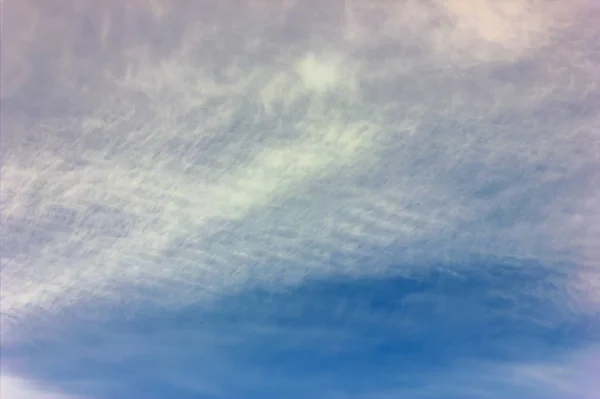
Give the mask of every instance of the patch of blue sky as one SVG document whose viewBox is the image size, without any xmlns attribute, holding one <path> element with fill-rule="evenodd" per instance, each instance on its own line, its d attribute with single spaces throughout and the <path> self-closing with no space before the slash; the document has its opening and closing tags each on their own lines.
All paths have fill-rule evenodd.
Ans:
<svg viewBox="0 0 600 399">
<path fill-rule="evenodd" d="M 552 364 L 563 361 L 565 354 L 581 351 L 591 346 L 600 333 L 597 316 L 575 314 L 559 299 L 562 295 L 559 282 L 564 275 L 541 265 L 482 259 L 470 265 L 432 264 L 404 277 L 312 279 L 294 287 L 258 288 L 222 298 L 210 306 L 191 306 L 174 312 L 140 308 L 130 318 L 126 308 L 104 309 L 102 321 L 67 324 L 68 328 L 56 327 L 49 337 L 2 350 L 4 359 L 27 359 L 24 374 L 36 381 L 45 381 L 68 392 L 103 399 L 217 398 L 226 397 L 264 398 L 285 396 L 291 398 L 322 397 L 392 397 L 393 393 L 418 398 L 564 398 L 567 393 L 528 379 L 525 373 L 519 381 L 518 366 L 530 364 Z"/>
</svg>

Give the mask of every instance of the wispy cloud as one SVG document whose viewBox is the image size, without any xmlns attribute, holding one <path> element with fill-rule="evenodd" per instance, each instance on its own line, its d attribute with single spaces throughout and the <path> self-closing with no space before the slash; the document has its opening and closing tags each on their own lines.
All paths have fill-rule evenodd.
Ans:
<svg viewBox="0 0 600 399">
<path fill-rule="evenodd" d="M 539 263 L 554 276 L 544 283 L 558 288 L 540 298 L 575 316 L 567 322 L 594 316 L 598 310 L 598 196 L 600 115 L 597 9 L 591 2 L 491 1 L 334 1 L 226 2 L 140 1 L 68 2 L 53 7 L 39 1 L 3 1 L 2 128 L 0 227 L 2 236 L 1 311 L 3 348 L 16 348 L 33 339 L 51 339 L 57 320 L 68 320 L 67 326 L 119 317 L 85 310 L 112 308 L 136 318 L 149 308 L 178 312 L 190 305 L 209 309 L 225 297 L 261 287 L 287 289 L 312 279 L 410 276 L 442 268 L 451 275 L 478 269 L 495 279 L 493 258 L 530 270 Z M 529 372 L 531 379 L 558 372 L 557 365 L 514 366 L 516 375 Z M 499 303 L 516 296 L 506 286 L 497 293 Z M 489 366 L 490 375 L 509 373 L 510 367 Z M 223 359 L 223 374 L 240 371 Z M 213 363 L 222 354 L 210 352 L 205 361 Z M 416 296 L 412 307 L 430 299 Z M 525 305 L 514 304 L 516 316 Z"/>
<path fill-rule="evenodd" d="M 5 399 L 83 399 L 69 395 L 54 393 L 37 387 L 26 380 L 13 377 L 5 376 L 0 376 L 0 396 Z"/>
</svg>

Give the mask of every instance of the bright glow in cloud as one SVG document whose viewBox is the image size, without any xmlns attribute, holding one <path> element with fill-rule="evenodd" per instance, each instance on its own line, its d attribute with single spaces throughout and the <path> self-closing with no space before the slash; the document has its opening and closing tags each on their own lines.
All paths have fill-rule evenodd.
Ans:
<svg viewBox="0 0 600 399">
<path fill-rule="evenodd" d="M 356 91 L 356 78 L 346 62 L 342 58 L 336 59 L 330 56 L 323 60 L 319 59 L 316 55 L 311 53 L 305 56 L 297 62 L 296 71 L 299 75 L 303 85 L 307 90 L 319 93 L 347 88 L 348 92 Z"/>
</svg>

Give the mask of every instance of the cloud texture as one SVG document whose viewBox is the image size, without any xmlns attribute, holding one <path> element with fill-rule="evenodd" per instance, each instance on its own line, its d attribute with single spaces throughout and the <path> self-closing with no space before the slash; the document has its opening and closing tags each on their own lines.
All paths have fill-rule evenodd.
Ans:
<svg viewBox="0 0 600 399">
<path fill-rule="evenodd" d="M 47 390 L 89 398 L 236 397 L 329 397 L 500 398 L 589 398 L 598 389 L 588 371 L 598 369 L 600 243 L 600 40 L 600 9 L 591 1 L 344 1 L 79 1 L 2 1 L 1 292 L 2 384 L 21 388 L 28 379 Z"/>
</svg>

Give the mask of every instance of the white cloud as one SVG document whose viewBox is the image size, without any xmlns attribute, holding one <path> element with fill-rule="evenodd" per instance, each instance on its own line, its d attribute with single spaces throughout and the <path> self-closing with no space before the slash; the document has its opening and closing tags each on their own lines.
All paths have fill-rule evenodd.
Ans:
<svg viewBox="0 0 600 399">
<path fill-rule="evenodd" d="M 481 239 L 496 234 L 477 221 L 520 190 L 535 190 L 533 180 L 488 203 L 479 204 L 445 186 L 434 176 L 473 161 L 495 168 L 504 159 L 523 163 L 548 163 L 550 180 L 553 173 L 571 173 L 565 164 L 586 165 L 593 160 L 592 152 L 580 154 L 580 148 L 592 149 L 595 136 L 579 136 L 580 144 L 575 148 L 570 127 L 547 134 L 525 129 L 514 135 L 509 125 L 498 130 L 485 122 L 516 102 L 533 108 L 537 104 L 527 90 L 501 88 L 478 101 L 459 76 L 452 95 L 437 90 L 434 82 L 428 84 L 415 56 L 403 70 L 408 78 L 394 97 L 407 99 L 395 104 L 369 104 L 361 93 L 363 86 L 378 84 L 370 78 L 393 72 L 387 64 L 359 57 L 360 52 L 330 51 L 335 46 L 312 44 L 300 55 L 282 55 L 278 63 L 256 63 L 241 73 L 239 67 L 226 83 L 217 80 L 208 57 L 195 58 L 191 51 L 219 39 L 211 27 L 194 27 L 184 36 L 178 51 L 159 61 L 153 61 L 148 48 L 138 47 L 130 51 L 124 75 L 111 83 L 116 91 L 93 113 L 81 118 L 53 118 L 36 127 L 31 134 L 58 138 L 66 128 L 79 132 L 75 141 L 67 143 L 51 142 L 27 154 L 28 158 L 8 157 L 3 161 L 3 218 L 44 219 L 55 204 L 81 216 L 90 205 L 115 207 L 132 218 L 121 222 L 129 235 L 115 240 L 81 225 L 70 232 L 59 232 L 36 254 L 3 260 L 3 306 L 15 313 L 76 303 L 80 295 L 119 296 L 108 288 L 112 282 L 133 282 L 151 279 L 180 280 L 183 275 L 207 274 L 209 280 L 223 272 L 223 267 L 200 263 L 195 271 L 178 264 L 167 270 L 133 261 L 138 266 L 122 269 L 122 260 L 159 255 L 175 238 L 200 231 L 198 254 L 208 259 L 223 257 L 201 243 L 212 234 L 211 220 L 240 220 L 254 212 L 264 212 L 284 198 L 305 192 L 310 197 L 315 181 L 336 175 L 358 179 L 371 168 L 385 169 L 384 162 L 394 162 L 393 174 L 379 176 L 391 182 L 381 193 L 361 182 L 331 188 L 350 195 L 344 198 L 326 198 L 314 203 L 310 221 L 299 215 L 293 229 L 307 234 L 298 238 L 297 245 L 311 240 L 319 220 L 336 224 L 329 231 L 345 239 L 322 236 L 328 247 L 352 248 L 363 239 L 376 245 L 409 244 L 428 235 L 442 248 L 469 242 L 472 251 L 491 254 L 553 258 L 554 253 L 522 238 L 552 235 L 569 215 L 562 214 L 535 225 L 523 223 L 503 231 L 504 242 Z M 483 0 L 469 6 L 458 0 L 429 9 L 415 3 L 379 3 L 386 17 L 379 31 L 366 20 L 367 35 L 372 41 L 399 40 L 411 29 L 426 35 L 425 48 L 433 49 L 430 35 L 441 35 L 449 42 L 443 48 L 461 59 L 462 31 L 492 55 L 479 59 L 491 65 L 500 59 L 513 60 L 504 52 L 495 52 L 494 42 L 520 55 L 542 38 L 510 27 L 528 27 L 533 31 L 562 27 L 555 24 L 556 9 L 542 9 L 537 3 L 514 0 L 499 7 Z M 264 119 L 284 118 L 270 140 L 264 131 L 257 131 L 257 142 L 248 139 L 249 131 L 227 131 L 242 116 L 243 99 L 253 98 L 268 112 Z M 480 118 L 480 128 L 473 133 L 451 132 L 434 137 L 427 129 L 425 115 L 432 117 L 438 98 L 452 100 L 452 113 L 444 101 L 438 110 L 460 125 Z M 397 215 L 406 214 L 405 204 L 425 203 L 431 195 L 446 198 L 445 203 L 420 207 L 411 223 L 390 222 L 389 208 Z M 347 207 L 367 202 L 340 219 L 319 213 L 337 202 Z M 456 21 L 426 31 L 431 18 L 446 11 Z M 211 145 L 222 140 L 228 144 L 218 151 L 218 162 L 201 162 L 214 156 Z M 539 85 L 556 86 L 562 76 L 539 76 Z M 457 229 L 470 224 L 477 227 L 478 240 Z M 380 158 L 387 147 L 396 149 L 398 156 L 392 160 Z M 574 240 L 594 240 L 579 236 L 573 224 L 575 235 L 564 242 L 567 252 Z M 74 157 L 82 160 L 86 165 L 65 172 Z M 421 167 L 411 166 L 411 160 L 424 156 L 431 157 Z M 242 65 L 245 53 L 226 59 L 232 65 Z M 565 59 L 582 49 L 560 47 Z M 204 117 L 189 123 L 185 119 L 204 109 Z M 417 81 L 425 99 L 411 96 Z M 342 105 L 331 105 L 322 95 L 340 99 Z M 24 264 L 36 273 L 34 277 L 20 273 Z M 288 271 L 297 276 L 319 268 Z M 435 154 L 431 149 L 443 141 L 445 148 Z M 582 130 L 595 121 L 580 119 Z M 399 114 L 400 123 L 387 116 L 390 112 Z M 446 236 L 464 237 L 457 241 L 444 241 Z M 261 122 L 260 116 L 252 116 L 248 123 Z M 294 112 L 306 101 L 308 109 Z M 365 110 L 361 116 L 346 109 Z M 467 189 L 477 190 L 484 180 Z M 32 209 L 32 198 L 41 202 Z M 527 42 L 513 35 L 527 35 Z M 356 274 L 368 271 L 351 268 Z M 544 102 L 549 94 L 535 101 Z"/>
<path fill-rule="evenodd" d="M 91 300 L 122 301 L 125 286 L 157 286 L 159 295 L 148 300 L 158 307 L 176 307 L 246 287 L 252 283 L 297 283 L 308 276 L 349 275 L 370 276 L 398 272 L 386 266 L 367 268 L 353 255 L 374 256 L 374 264 L 386 264 L 396 246 L 423 260 L 444 260 L 451 253 L 534 259 L 552 267 L 560 261 L 583 265 L 562 282 L 576 314 L 598 310 L 597 243 L 600 239 L 596 194 L 584 188 L 597 176 L 598 120 L 566 105 L 585 108 L 580 99 L 597 89 L 598 70 L 585 40 L 562 42 L 558 38 L 574 32 L 583 37 L 597 28 L 576 21 L 586 8 L 583 2 L 547 5 L 539 1 L 511 0 L 500 4 L 487 0 L 347 2 L 343 21 L 330 29 L 331 37 L 268 47 L 271 32 L 242 30 L 240 20 L 223 25 L 187 21 L 178 42 L 162 53 L 146 44 L 122 48 L 115 8 L 101 9 L 101 42 L 114 54 L 116 67 L 98 73 L 102 65 L 89 65 L 69 54 L 71 40 L 57 40 L 56 27 L 77 25 L 43 19 L 31 12 L 31 27 L 22 35 L 28 43 L 12 43 L 9 62 L 11 85 L 3 88 L 2 97 L 15 95 L 34 71 L 30 66 L 35 52 L 61 53 L 58 81 L 50 92 L 85 102 L 95 89 L 99 99 L 90 112 L 43 115 L 31 125 L 8 112 L 2 117 L 4 145 L 12 150 L 3 153 L 0 222 L 23 251 L 2 258 L 2 339 L 26 340 L 19 327 L 41 316 L 49 318 Z M 177 12 L 176 5 L 155 1 L 143 11 L 157 21 Z M 2 377 L 8 399 L 29 388 L 11 377 Z M 182 249 L 165 264 L 159 260 L 181 241 L 194 241 L 193 248 Z M 288 1 L 274 19 L 283 25 L 295 6 Z M 85 219 L 94 206 L 115 211 L 93 220 Z M 158 34 L 177 36 L 178 27 L 156 24 Z M 259 19 L 277 7 L 267 5 L 251 14 Z M 343 266 L 332 266 L 330 260 L 339 255 L 349 259 Z M 60 107 L 61 97 L 47 97 L 42 103 Z M 55 230 L 52 223 L 62 223 L 71 214 L 70 226 Z M 515 72 L 523 61 L 525 78 Z M 178 296 L 169 291 L 174 282 L 179 288 Z"/>
<path fill-rule="evenodd" d="M 39 388 L 27 381 L 14 377 L 0 375 L 0 397 L 3 399 L 84 399 L 74 397 L 74 396 L 50 392 Z"/>
</svg>

